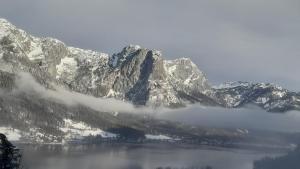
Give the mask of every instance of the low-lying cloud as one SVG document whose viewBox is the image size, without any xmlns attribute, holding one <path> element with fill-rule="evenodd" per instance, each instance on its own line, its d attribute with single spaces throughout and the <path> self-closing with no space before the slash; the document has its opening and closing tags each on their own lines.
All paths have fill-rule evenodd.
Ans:
<svg viewBox="0 0 300 169">
<path fill-rule="evenodd" d="M 271 113 L 259 108 L 255 106 L 250 106 L 243 108 L 239 108 L 233 109 L 217 107 L 205 107 L 198 105 L 192 105 L 185 108 L 168 111 L 161 113 L 157 113 L 157 117 L 170 120 L 183 122 L 187 124 L 204 126 L 207 127 L 230 128 L 244 128 L 249 129 L 264 130 L 286 132 L 300 132 L 300 111 L 292 111 L 285 113 Z"/>
<path fill-rule="evenodd" d="M 285 113 L 269 113 L 255 106 L 250 106 L 243 108 L 232 109 L 217 107 L 205 107 L 198 104 L 188 106 L 184 108 L 174 109 L 163 108 L 161 107 L 156 109 L 149 107 L 137 107 L 130 103 L 111 98 L 97 98 L 92 96 L 70 91 L 60 87 L 55 87 L 55 90 L 47 89 L 36 81 L 29 73 L 19 73 L 16 83 L 17 85 L 17 92 L 20 91 L 30 94 L 35 93 L 39 94 L 43 98 L 48 99 L 71 106 L 82 105 L 101 112 L 113 112 L 136 113 L 136 114 L 143 113 L 148 114 L 160 119 L 182 122 L 191 125 L 197 125 L 207 127 L 230 128 L 240 128 L 289 132 L 300 132 L 300 112 L 296 111 L 293 111 Z"/>
<path fill-rule="evenodd" d="M 105 112 L 134 112 L 137 110 L 136 109 L 132 104 L 118 100 L 110 98 L 97 98 L 92 96 L 86 95 L 80 93 L 69 91 L 63 88 L 56 86 L 54 90 L 47 89 L 36 81 L 29 73 L 19 73 L 16 82 L 17 88 L 17 92 L 20 91 L 27 93 L 34 93 L 32 92 L 39 94 L 41 97 L 55 101 L 65 104 L 69 106 L 81 105 L 86 106 L 95 110 Z"/>
</svg>

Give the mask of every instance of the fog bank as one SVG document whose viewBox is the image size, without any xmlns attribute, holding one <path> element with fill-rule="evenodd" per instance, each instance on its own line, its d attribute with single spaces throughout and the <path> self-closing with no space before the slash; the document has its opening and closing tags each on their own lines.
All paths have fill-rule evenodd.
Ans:
<svg viewBox="0 0 300 169">
<path fill-rule="evenodd" d="M 185 108 L 168 111 L 161 113 L 156 113 L 156 116 L 160 118 L 165 119 L 183 122 L 187 124 L 198 125 L 211 127 L 230 128 L 244 128 L 251 129 L 266 130 L 288 132 L 300 132 L 300 111 L 292 111 L 284 113 L 271 113 L 259 108 L 255 106 L 248 106 L 244 108 L 238 108 L 232 109 L 217 107 L 206 107 L 198 105 L 192 105 Z"/>
<path fill-rule="evenodd" d="M 207 107 L 197 104 L 188 106 L 184 108 L 175 109 L 163 108 L 162 107 L 156 108 L 147 107 L 143 106 L 138 108 L 130 103 L 111 98 L 97 98 L 92 96 L 70 91 L 60 87 L 55 87 L 55 90 L 46 89 L 45 87 L 41 85 L 28 73 L 19 73 L 16 83 L 17 85 L 17 92 L 20 91 L 30 94 L 35 93 L 39 94 L 43 98 L 48 99 L 71 106 L 82 105 L 100 112 L 119 112 L 140 114 L 142 113 L 152 115 L 156 118 L 181 122 L 192 125 L 198 125 L 207 127 L 230 128 L 240 128 L 277 131 L 288 132 L 300 132 L 300 112 L 296 111 L 292 111 L 285 113 L 271 113 L 259 108 L 255 106 L 248 106 L 244 108 L 237 108 L 233 109 L 217 107 Z"/>
</svg>

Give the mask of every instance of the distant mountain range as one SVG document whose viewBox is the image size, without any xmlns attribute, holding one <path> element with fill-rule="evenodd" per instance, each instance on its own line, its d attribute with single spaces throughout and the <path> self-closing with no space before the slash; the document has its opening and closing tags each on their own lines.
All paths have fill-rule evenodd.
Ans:
<svg viewBox="0 0 300 169">
<path fill-rule="evenodd" d="M 292 92 L 272 84 L 240 82 L 227 83 L 217 87 L 211 86 L 203 72 L 188 58 L 182 58 L 174 60 L 165 60 L 160 51 L 147 49 L 136 45 L 129 45 L 120 52 L 109 56 L 108 54 L 66 46 L 63 42 L 52 38 L 41 38 L 35 37 L 16 27 L 4 19 L 0 19 L 0 124 L 21 130 L 15 134 L 21 137 L 25 137 L 30 140 L 39 136 L 41 140 L 48 140 L 61 142 L 65 136 L 71 133 L 79 134 L 82 130 L 89 131 L 87 135 L 94 133 L 105 135 L 114 135 L 101 130 L 125 125 L 142 130 L 149 134 L 161 134 L 174 135 L 175 130 L 167 131 L 162 121 L 149 122 L 149 126 L 144 125 L 145 119 L 133 117 L 133 121 L 126 119 L 124 123 L 125 114 L 119 115 L 96 111 L 81 105 L 70 107 L 64 104 L 49 100 L 34 93 L 23 92 L 14 92 L 18 82 L 18 73 L 27 72 L 43 87 L 50 90 L 54 90 L 58 87 L 74 92 L 98 98 L 112 98 L 131 103 L 138 107 L 144 106 L 152 108 L 162 107 L 177 108 L 192 104 L 197 104 L 230 108 L 242 107 L 248 104 L 254 104 L 270 112 L 285 112 L 291 110 L 300 110 L 300 94 Z M 197 132 L 175 127 L 182 133 L 195 135 Z M 169 124 L 174 127 L 178 125 Z"/>
</svg>

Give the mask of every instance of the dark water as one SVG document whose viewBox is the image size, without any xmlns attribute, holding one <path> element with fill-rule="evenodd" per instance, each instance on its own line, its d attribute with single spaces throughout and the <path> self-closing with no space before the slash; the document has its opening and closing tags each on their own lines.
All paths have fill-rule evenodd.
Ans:
<svg viewBox="0 0 300 169">
<path fill-rule="evenodd" d="M 97 146 L 22 146 L 24 156 L 23 161 L 26 168 L 33 169 L 155 169 L 160 166 L 165 167 L 169 166 L 174 168 L 191 167 L 211 166 L 215 169 L 252 169 L 252 164 L 254 160 L 260 159 L 266 156 L 274 156 L 279 155 L 274 153 L 266 153 L 242 150 L 230 149 L 219 149 L 207 148 L 183 147 L 150 145 L 143 146 L 131 145 L 99 145 Z"/>
</svg>

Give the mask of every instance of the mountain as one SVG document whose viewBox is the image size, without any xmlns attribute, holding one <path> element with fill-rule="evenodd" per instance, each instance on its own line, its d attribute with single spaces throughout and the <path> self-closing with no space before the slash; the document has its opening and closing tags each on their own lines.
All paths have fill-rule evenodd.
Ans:
<svg viewBox="0 0 300 169">
<path fill-rule="evenodd" d="M 155 50 L 151 50 L 131 45 L 126 47 L 119 53 L 115 54 L 111 57 L 107 54 L 72 47 L 68 47 L 63 43 L 55 39 L 49 38 L 36 38 L 19 29 L 2 19 L 0 22 L 1 32 L 1 49 L 0 58 L 1 60 L 0 71 L 15 73 L 20 71 L 29 72 L 46 87 L 51 83 L 62 85 L 71 90 L 85 94 L 92 95 L 96 97 L 113 97 L 122 100 L 126 100 L 138 105 L 146 105 L 157 106 L 161 105 L 168 106 L 182 106 L 190 99 L 199 101 L 202 99 L 204 103 L 211 101 L 204 93 L 210 90 L 206 77 L 204 75 L 190 59 L 184 58 L 172 61 L 163 60 L 161 52 Z"/>
<path fill-rule="evenodd" d="M 226 107 L 233 108 L 245 106 L 247 104 L 252 104 L 257 105 L 262 108 L 268 111 L 273 112 L 285 112 L 291 110 L 300 110 L 300 94 L 295 92 L 291 92 L 276 85 L 268 83 L 260 83 L 238 82 L 233 82 L 229 83 L 225 83 L 219 86 L 220 87 L 215 87 L 212 96 L 218 103 Z"/>
<path fill-rule="evenodd" d="M 196 127 L 188 126 L 177 123 L 154 119 L 143 114 L 137 115 L 100 110 L 98 105 L 97 111 L 86 104 L 68 104 L 68 98 L 56 99 L 59 95 L 54 98 L 48 97 L 58 93 L 57 88 L 61 88 L 67 91 L 84 95 L 107 99 L 112 98 L 129 101 L 137 105 L 157 106 L 162 104 L 168 106 L 182 106 L 186 100 L 177 93 L 192 90 L 199 92 L 210 89 L 203 74 L 189 59 L 183 59 L 167 62 L 163 60 L 160 52 L 134 46 L 125 47 L 121 52 L 112 56 L 102 53 L 70 47 L 58 40 L 50 38 L 38 38 L 30 35 L 24 31 L 17 28 L 6 20 L 0 18 L 0 132 L 7 134 L 11 140 L 28 142 L 51 143 L 61 143 L 72 140 L 79 140 L 91 136 L 99 137 L 113 140 L 122 133 L 144 133 L 146 138 L 152 139 L 199 138 L 214 135 L 222 137 L 232 136 L 234 138 L 239 135 L 237 131 L 232 131 L 207 129 Z M 189 79 L 176 70 L 177 65 L 181 69 L 186 70 L 186 74 L 194 74 Z M 176 90 L 171 86 L 179 85 L 184 81 L 194 84 L 187 84 Z M 27 72 L 28 77 L 20 81 L 22 72 Z M 167 70 L 172 72 L 172 77 L 167 76 Z M 104 100 L 108 103 L 116 101 Z"/>
<path fill-rule="evenodd" d="M 217 88 L 211 87 L 204 73 L 188 58 L 182 58 L 174 60 L 165 60 L 160 51 L 147 49 L 136 45 L 131 45 L 126 47 L 120 52 L 109 56 L 108 54 L 66 46 L 63 42 L 50 38 L 39 38 L 29 35 L 25 31 L 18 29 L 7 21 L 1 18 L 0 25 L 1 52 L 0 57 L 1 61 L 0 66 L 0 71 L 11 73 L 24 72 L 29 72 L 43 85 L 48 88 L 54 83 L 65 87 L 73 91 L 97 97 L 111 97 L 131 102 L 136 105 L 180 107 L 190 103 L 200 103 L 206 105 L 222 106 L 231 108 L 234 107 L 241 107 L 249 103 L 255 104 L 269 111 L 282 112 L 290 110 L 299 110 L 300 100 L 299 93 L 290 92 L 274 85 L 261 83 L 254 84 L 250 83 L 240 83 L 236 82 L 221 88 Z"/>
<path fill-rule="evenodd" d="M 193 138 L 199 140 L 199 138 L 236 138 L 242 136 L 241 132 L 218 129 L 210 129 L 183 125 L 179 123 L 170 122 L 151 118 L 142 114 L 137 115 L 99 110 L 99 104 L 96 109 L 80 102 L 69 105 L 70 101 L 61 95 L 53 97 L 61 89 L 83 96 L 103 99 L 107 102 L 115 102 L 109 98 L 131 103 L 136 107 L 145 107 L 150 108 L 165 107 L 174 108 L 181 107 L 191 104 L 200 104 L 210 106 L 218 106 L 232 108 L 241 107 L 247 104 L 255 104 L 269 111 L 284 112 L 290 110 L 299 110 L 300 100 L 300 94 L 291 92 L 271 84 L 233 83 L 218 87 L 212 87 L 203 72 L 188 58 L 182 58 L 174 60 L 165 60 L 160 51 L 148 49 L 135 45 L 129 45 L 120 52 L 109 56 L 108 54 L 66 46 L 63 42 L 52 38 L 39 38 L 31 35 L 13 25 L 4 19 L 0 19 L 0 128 L 0 132 L 5 132 L 17 140 L 24 140 L 40 142 L 55 142 L 60 143 L 66 140 L 80 137 L 97 136 L 112 138 L 116 137 L 116 131 L 128 131 L 126 127 L 143 132 L 151 138 Z M 25 72 L 31 77 L 20 82 L 21 75 Z M 24 86 L 25 83 L 30 85 Z"/>
</svg>

